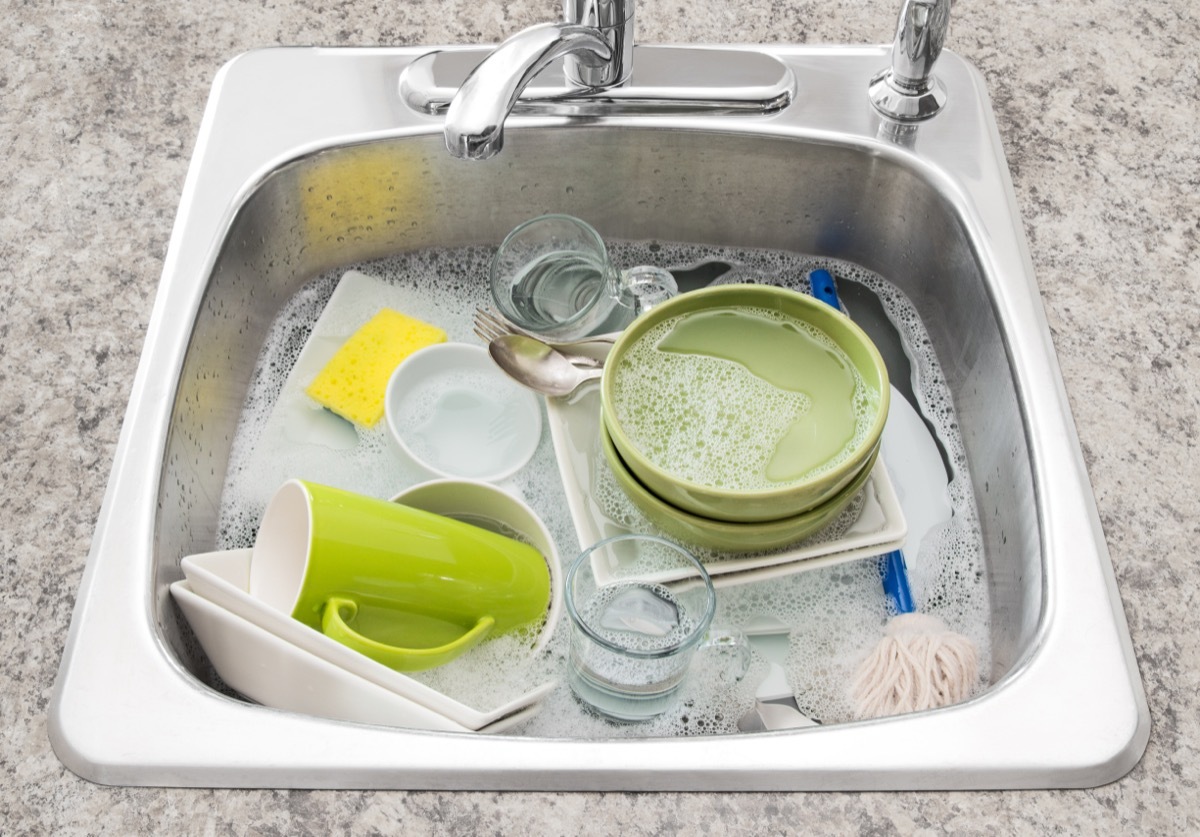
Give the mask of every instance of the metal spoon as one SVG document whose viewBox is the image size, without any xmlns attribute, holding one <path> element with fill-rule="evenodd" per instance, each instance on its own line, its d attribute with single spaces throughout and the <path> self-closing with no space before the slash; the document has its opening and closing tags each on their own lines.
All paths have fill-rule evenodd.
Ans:
<svg viewBox="0 0 1200 837">
<path fill-rule="evenodd" d="M 585 338 L 567 341 L 556 341 L 525 330 L 514 324 L 497 312 L 477 307 L 474 320 L 474 333 L 486 342 L 510 333 L 522 334 L 545 343 L 565 355 L 578 365 L 590 366 L 587 360 L 603 362 L 616 340 L 620 336 L 620 332 L 593 335 Z"/>
<path fill-rule="evenodd" d="M 585 382 L 597 379 L 604 373 L 601 361 L 593 361 L 594 366 L 577 365 L 559 351 L 537 339 L 517 334 L 510 334 L 493 339 L 489 344 L 489 353 L 498 366 L 517 382 L 529 388 L 546 395 L 558 397 L 569 395 Z"/>
</svg>

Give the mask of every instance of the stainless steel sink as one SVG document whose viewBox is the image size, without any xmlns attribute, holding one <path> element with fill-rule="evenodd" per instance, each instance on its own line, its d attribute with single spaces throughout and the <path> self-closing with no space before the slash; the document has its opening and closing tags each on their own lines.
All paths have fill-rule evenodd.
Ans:
<svg viewBox="0 0 1200 837">
<path fill-rule="evenodd" d="M 52 746 L 66 765 L 87 779 L 112 784 L 393 788 L 638 789 L 864 789 L 1068 787 L 1104 784 L 1129 772 L 1147 745 L 1149 718 L 1109 560 L 982 79 L 966 62 L 946 52 L 937 68 L 949 102 L 935 118 L 907 128 L 879 117 L 866 96 L 869 79 L 889 61 L 885 47 L 757 47 L 786 65 L 797 82 L 793 103 L 775 113 L 751 115 L 512 116 L 503 153 L 486 163 L 452 159 L 443 148 L 442 119 L 406 108 L 397 92 L 398 75 L 423 49 L 273 49 L 243 54 L 220 72 L 202 125 L 50 710 Z M 230 446 L 266 330 L 282 304 L 303 285 L 327 270 L 418 248 L 495 244 L 518 222 L 549 209 L 586 216 L 605 236 L 781 249 L 853 261 L 890 279 L 912 300 L 929 332 L 954 399 L 977 498 L 992 616 L 988 688 L 965 704 L 906 716 L 781 732 L 678 739 L 579 741 L 424 732 L 341 723 L 264 708 L 221 692 L 166 592 L 184 555 L 212 550 Z"/>
</svg>

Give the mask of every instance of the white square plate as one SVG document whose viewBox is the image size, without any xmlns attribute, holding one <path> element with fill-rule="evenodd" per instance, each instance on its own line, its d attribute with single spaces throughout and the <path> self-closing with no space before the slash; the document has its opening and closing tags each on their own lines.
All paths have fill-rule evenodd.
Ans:
<svg viewBox="0 0 1200 837">
<path fill-rule="evenodd" d="M 629 532 L 664 534 L 627 500 L 613 477 L 600 445 L 600 398 L 598 385 L 588 385 L 570 398 L 547 398 L 548 422 L 571 515 L 582 549 L 608 537 Z M 747 583 L 889 552 L 904 545 L 907 529 L 904 511 L 881 456 L 863 489 L 863 500 L 858 518 L 836 538 L 823 531 L 784 548 L 758 553 L 733 555 L 716 553 L 700 556 L 716 587 Z"/>
</svg>

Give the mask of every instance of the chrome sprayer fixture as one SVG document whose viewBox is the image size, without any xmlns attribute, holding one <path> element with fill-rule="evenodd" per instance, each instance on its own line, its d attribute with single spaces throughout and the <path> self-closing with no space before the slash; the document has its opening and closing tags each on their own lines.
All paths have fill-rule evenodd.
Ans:
<svg viewBox="0 0 1200 837">
<path fill-rule="evenodd" d="M 795 98 L 797 84 L 793 73 L 783 62 L 762 52 L 733 48 L 634 45 L 634 0 L 564 0 L 564 21 L 534 25 L 517 33 L 493 49 L 447 49 L 427 53 L 406 67 L 399 80 L 403 101 L 417 111 L 445 116 L 445 143 L 453 156 L 479 161 L 494 156 L 503 147 L 504 123 L 511 113 L 551 116 L 591 116 L 629 114 L 765 114 L 783 109 Z M 891 66 L 870 80 L 870 100 L 882 115 L 905 123 L 933 116 L 946 102 L 945 88 L 931 73 L 947 33 L 951 0 L 904 0 L 891 52 Z"/>
<path fill-rule="evenodd" d="M 891 54 L 891 65 L 871 79 L 869 90 L 870 99 L 877 110 L 885 116 L 904 122 L 920 121 L 933 116 L 944 106 L 947 97 L 945 86 L 931 73 L 943 47 L 949 26 L 950 0 L 904 0 L 899 16 Z"/>
</svg>

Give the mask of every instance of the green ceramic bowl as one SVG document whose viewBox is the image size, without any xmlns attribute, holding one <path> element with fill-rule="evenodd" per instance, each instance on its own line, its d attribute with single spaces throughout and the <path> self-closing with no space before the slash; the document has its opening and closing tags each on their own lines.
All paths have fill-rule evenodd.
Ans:
<svg viewBox="0 0 1200 837">
<path fill-rule="evenodd" d="M 630 472 L 618 453 L 608 432 L 601 428 L 601 442 L 609 466 L 619 486 L 642 513 L 663 532 L 683 544 L 733 553 L 758 552 L 782 547 L 814 534 L 832 523 L 863 486 L 868 478 L 878 454 L 878 448 L 869 456 L 868 461 L 853 481 L 830 500 L 814 509 L 793 517 L 759 523 L 736 523 L 711 519 L 691 514 L 664 502 L 649 491 Z"/>
<path fill-rule="evenodd" d="M 793 518 L 828 502 L 858 478 L 880 439 L 889 408 L 890 389 L 885 362 L 868 336 L 845 315 L 812 297 L 783 288 L 752 284 L 716 286 L 677 296 L 638 317 L 620 336 L 607 358 L 601 387 L 603 423 L 628 470 L 645 488 L 672 507 L 712 520 L 755 522 Z"/>
</svg>

